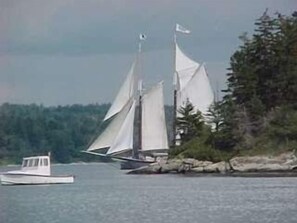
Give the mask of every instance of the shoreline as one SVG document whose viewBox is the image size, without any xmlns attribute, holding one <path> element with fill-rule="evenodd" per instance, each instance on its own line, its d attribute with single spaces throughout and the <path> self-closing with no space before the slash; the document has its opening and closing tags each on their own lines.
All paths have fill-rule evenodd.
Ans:
<svg viewBox="0 0 297 223">
<path fill-rule="evenodd" d="M 297 177 L 297 158 L 294 151 L 281 154 L 277 156 L 262 155 L 260 156 L 241 156 L 235 157 L 230 160 L 226 161 L 215 162 L 192 159 L 193 158 L 176 159 L 162 160 L 148 166 L 132 170 L 127 174 L 165 174 L 172 173 L 189 175 L 202 176 L 210 175 L 214 176 L 247 177 L 285 177 Z"/>
<path fill-rule="evenodd" d="M 188 170 L 183 169 L 179 171 L 177 170 L 173 170 L 164 172 L 160 171 L 148 171 L 147 167 L 143 168 L 141 168 L 128 171 L 126 174 L 139 175 L 178 175 L 182 177 L 233 177 L 256 178 L 266 178 L 293 177 L 297 177 L 297 169 L 287 170 L 265 171 L 237 171 L 215 172 L 200 172 L 194 171 L 191 169 L 186 169 Z M 58 164 L 53 164 L 53 166 L 68 165 L 87 165 L 98 164 L 98 162 L 76 162 L 78 163 Z M 17 167 L 21 165 L 13 165 L 9 164 L 11 165 L 6 165 L 0 166 L 1 167 Z M 0 172 L 0 175 L 4 173 L 5 172 Z"/>
</svg>

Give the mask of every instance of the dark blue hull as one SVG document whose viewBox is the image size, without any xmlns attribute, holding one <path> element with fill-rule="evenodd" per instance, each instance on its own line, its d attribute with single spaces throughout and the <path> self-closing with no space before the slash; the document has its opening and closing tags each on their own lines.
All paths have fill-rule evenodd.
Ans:
<svg viewBox="0 0 297 223">
<path fill-rule="evenodd" d="M 152 163 L 145 161 L 144 162 L 138 161 L 123 161 L 125 162 L 121 162 L 121 170 L 128 170 L 135 169 L 146 166 L 150 165 Z"/>
</svg>

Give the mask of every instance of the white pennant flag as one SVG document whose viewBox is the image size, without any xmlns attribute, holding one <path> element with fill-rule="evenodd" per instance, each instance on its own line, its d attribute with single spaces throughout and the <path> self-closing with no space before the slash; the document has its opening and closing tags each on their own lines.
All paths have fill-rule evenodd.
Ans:
<svg viewBox="0 0 297 223">
<path fill-rule="evenodd" d="M 190 34 L 191 31 L 178 24 L 176 24 L 176 32 L 180 32 L 186 34 Z"/>
<path fill-rule="evenodd" d="M 146 40 L 147 36 L 144 34 L 139 34 L 139 38 L 141 41 Z"/>
</svg>

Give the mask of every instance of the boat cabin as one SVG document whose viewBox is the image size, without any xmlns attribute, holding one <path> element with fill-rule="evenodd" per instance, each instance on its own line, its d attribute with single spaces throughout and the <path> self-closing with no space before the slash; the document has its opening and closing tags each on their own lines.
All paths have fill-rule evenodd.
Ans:
<svg viewBox="0 0 297 223">
<path fill-rule="evenodd" d="M 50 167 L 50 157 L 48 156 L 37 156 L 33 157 L 27 157 L 23 158 L 22 167 L 21 171 L 31 174 L 45 175 L 49 176 L 51 174 Z"/>
</svg>

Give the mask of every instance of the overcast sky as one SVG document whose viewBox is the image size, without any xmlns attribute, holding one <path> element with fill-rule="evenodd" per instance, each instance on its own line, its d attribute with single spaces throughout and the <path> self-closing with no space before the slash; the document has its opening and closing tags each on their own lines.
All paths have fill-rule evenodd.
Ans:
<svg viewBox="0 0 297 223">
<path fill-rule="evenodd" d="M 283 14 L 289 15 L 297 9 L 295 0 L 163 0 L 0 0 L 0 103 L 6 102 L 27 104 L 32 103 L 48 105 L 62 105 L 78 103 L 82 104 L 111 102 L 115 96 L 128 71 L 137 51 L 137 44 L 139 32 L 147 34 L 147 40 L 143 46 L 143 54 L 144 82 L 147 87 L 161 80 L 165 80 L 165 99 L 167 104 L 172 104 L 173 42 L 173 32 L 175 24 L 179 23 L 192 31 L 191 35 L 178 36 L 179 45 L 191 58 L 199 62 L 205 62 L 213 88 L 224 89 L 229 58 L 240 43 L 238 36 L 246 31 L 251 34 L 254 27 L 255 20 L 268 8 L 271 15 L 277 11 Z"/>
</svg>

